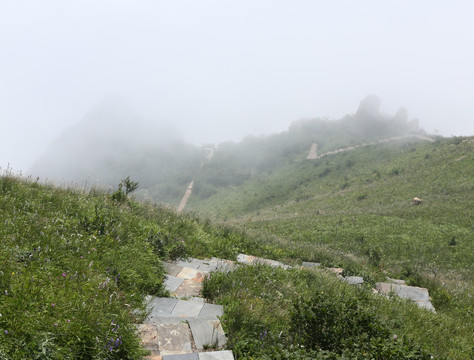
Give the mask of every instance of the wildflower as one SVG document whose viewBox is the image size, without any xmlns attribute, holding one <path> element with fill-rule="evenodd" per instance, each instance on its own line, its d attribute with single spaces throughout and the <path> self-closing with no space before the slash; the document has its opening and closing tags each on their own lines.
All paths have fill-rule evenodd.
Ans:
<svg viewBox="0 0 474 360">
<path fill-rule="evenodd" d="M 67 322 L 70 323 L 70 319 L 67 319 Z"/>
<path fill-rule="evenodd" d="M 8 334 L 8 332 L 9 331 L 5 330 L 5 334 Z"/>
<path fill-rule="evenodd" d="M 55 322 L 54 326 L 58 326 L 57 322 L 56 324 Z"/>
<path fill-rule="evenodd" d="M 51 306 L 54 307 L 55 307 L 55 303 L 51 303 Z"/>
<path fill-rule="evenodd" d="M 66 273 L 62 273 L 62 276 L 65 277 L 66 277 Z"/>
<path fill-rule="evenodd" d="M 397 335 L 393 335 L 393 340 L 396 340 L 397 339 Z"/>
</svg>

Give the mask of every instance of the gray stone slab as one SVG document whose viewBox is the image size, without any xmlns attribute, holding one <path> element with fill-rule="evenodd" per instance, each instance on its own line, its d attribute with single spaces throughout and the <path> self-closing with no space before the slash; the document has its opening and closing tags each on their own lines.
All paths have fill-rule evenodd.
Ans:
<svg viewBox="0 0 474 360">
<path fill-rule="evenodd" d="M 416 302 L 416 303 L 420 308 L 424 308 L 425 309 L 433 312 L 436 313 L 436 311 L 434 307 L 430 301 L 423 302 L 419 301 L 421 302 Z"/>
<path fill-rule="evenodd" d="M 199 314 L 199 318 L 204 319 L 209 319 L 216 320 L 223 315 L 223 306 L 214 304 L 211 304 L 205 303 Z"/>
<path fill-rule="evenodd" d="M 188 354 L 184 354 L 170 355 L 166 355 L 162 357 L 162 360 L 199 360 L 199 358 L 198 353 L 190 353 Z"/>
<path fill-rule="evenodd" d="M 223 350 L 225 351 L 206 352 L 202 352 L 198 354 L 199 356 L 199 360 L 234 360 L 233 354 L 231 350 Z"/>
<path fill-rule="evenodd" d="M 152 312 L 156 313 L 158 315 L 162 315 L 171 314 L 171 313 L 178 302 L 178 300 L 177 299 L 169 298 L 155 297 L 149 302 L 148 307 L 152 309 Z"/>
<path fill-rule="evenodd" d="M 160 324 L 164 323 L 173 324 L 185 323 L 191 320 L 199 318 L 195 316 L 159 316 L 157 317 L 152 319 L 152 323 L 156 324 Z"/>
<path fill-rule="evenodd" d="M 157 326 L 158 332 L 158 343 L 160 355 L 167 355 L 178 354 L 191 353 L 192 351 L 190 331 L 188 325 L 184 323 L 180 324 L 160 324 Z"/>
<path fill-rule="evenodd" d="M 165 262 L 163 264 L 166 272 L 168 275 L 175 276 L 182 270 L 182 266 L 176 265 L 175 263 L 171 263 Z"/>
<path fill-rule="evenodd" d="M 197 270 L 203 263 L 203 261 L 198 259 L 190 258 L 187 260 L 177 260 L 175 264 L 179 266 L 191 268 Z"/>
<path fill-rule="evenodd" d="M 355 285 L 359 285 L 364 283 L 363 277 L 355 276 L 347 276 L 342 279 L 348 283 L 348 284 Z"/>
<path fill-rule="evenodd" d="M 178 302 L 173 310 L 171 314 L 171 316 L 180 317 L 197 317 L 201 311 L 203 307 L 204 304 L 202 303 L 192 301 L 178 300 Z"/>
<path fill-rule="evenodd" d="M 403 298 L 409 299 L 413 301 L 421 301 L 425 302 L 430 300 L 429 297 L 429 291 L 425 288 L 415 287 L 403 285 L 400 285 L 392 283 L 378 282 L 376 286 L 377 291 L 382 294 L 387 295 L 393 292 L 400 297 Z"/>
<path fill-rule="evenodd" d="M 184 279 L 183 278 L 179 278 L 175 276 L 167 275 L 164 281 L 165 289 L 169 291 L 169 292 L 173 292 L 177 290 L 182 283 Z"/>
<path fill-rule="evenodd" d="M 254 264 L 265 265 L 267 265 L 273 267 L 280 267 L 286 270 L 287 269 L 291 268 L 290 266 L 282 263 L 278 261 L 274 260 L 267 259 L 263 258 L 258 258 L 258 257 L 254 259 Z"/>
<path fill-rule="evenodd" d="M 202 288 L 202 282 L 196 281 L 192 279 L 184 279 L 182 283 L 173 293 L 173 295 L 179 298 L 191 297 L 195 297 L 199 295 Z"/>
<path fill-rule="evenodd" d="M 416 287 L 400 285 L 396 285 L 398 286 L 398 290 L 396 290 L 398 296 L 402 298 L 406 298 L 416 302 L 417 301 L 423 301 L 425 302 L 430 300 L 429 297 L 429 293 L 427 289 L 425 288 Z"/>
<path fill-rule="evenodd" d="M 256 258 L 253 256 L 244 254 L 240 254 L 237 256 L 237 260 L 240 264 L 241 263 L 248 265 L 253 265 Z"/>
<path fill-rule="evenodd" d="M 212 261 L 203 261 L 203 263 L 199 266 L 198 270 L 203 271 L 209 272 L 218 271 L 219 267 L 219 263 L 216 261 Z"/>
<path fill-rule="evenodd" d="M 302 267 L 307 268 L 311 268 L 320 267 L 321 265 L 321 263 L 311 262 L 304 262 L 303 260 L 302 265 Z"/>
<path fill-rule="evenodd" d="M 203 350 L 208 347 L 219 348 L 224 346 L 227 340 L 226 338 L 219 320 L 205 320 L 195 319 L 189 321 L 189 325 L 191 330 L 195 345 L 198 350 Z"/>
<path fill-rule="evenodd" d="M 212 261 L 216 264 L 217 268 L 217 270 L 215 271 L 227 273 L 234 270 L 237 266 L 233 261 L 228 260 L 224 260 L 216 258 L 212 258 L 211 261 Z"/>
</svg>

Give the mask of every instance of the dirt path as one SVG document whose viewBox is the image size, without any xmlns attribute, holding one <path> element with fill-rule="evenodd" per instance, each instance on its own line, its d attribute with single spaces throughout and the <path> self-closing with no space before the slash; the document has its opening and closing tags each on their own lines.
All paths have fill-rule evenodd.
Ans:
<svg viewBox="0 0 474 360">
<path fill-rule="evenodd" d="M 179 213 L 185 208 L 187 201 L 190 196 L 192 192 L 194 181 L 191 181 L 191 182 L 188 186 L 185 193 L 178 206 L 177 211 Z"/>
</svg>

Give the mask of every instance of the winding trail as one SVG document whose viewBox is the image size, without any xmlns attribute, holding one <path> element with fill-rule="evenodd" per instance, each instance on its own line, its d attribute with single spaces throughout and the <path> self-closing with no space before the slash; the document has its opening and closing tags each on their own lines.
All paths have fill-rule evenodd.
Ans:
<svg viewBox="0 0 474 360">
<path fill-rule="evenodd" d="M 397 137 L 393 137 L 371 142 L 365 143 L 344 148 L 341 148 L 321 154 L 321 155 L 317 156 L 317 144 L 315 143 L 312 144 L 310 150 L 306 159 L 318 159 L 326 156 L 348 151 L 351 151 L 361 147 L 363 147 L 371 145 L 375 145 L 389 142 L 402 140 L 408 138 L 418 138 L 418 139 L 432 142 L 436 141 L 431 138 L 421 135 L 411 134 L 413 135 L 406 135 Z"/>
</svg>

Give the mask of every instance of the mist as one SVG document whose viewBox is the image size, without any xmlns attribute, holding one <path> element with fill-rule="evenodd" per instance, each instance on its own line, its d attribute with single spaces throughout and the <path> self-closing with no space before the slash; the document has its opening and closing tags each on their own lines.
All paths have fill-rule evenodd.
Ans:
<svg viewBox="0 0 474 360">
<path fill-rule="evenodd" d="M 373 93 L 382 99 L 381 112 L 395 114 L 400 105 L 406 108 L 410 119 L 417 118 L 422 129 L 444 135 L 472 135 L 474 131 L 474 69 L 473 24 L 470 17 L 474 10 L 474 4 L 466 1 L 439 2 L 377 1 L 246 1 L 233 2 L 223 1 L 61 1 L 3 0 L 0 4 L 0 121 L 1 127 L 0 166 L 43 174 L 37 164 L 67 132 L 72 145 L 83 138 L 85 144 L 105 131 L 121 138 L 126 133 L 130 146 L 161 142 L 160 133 L 173 134 L 164 138 L 179 139 L 195 145 L 241 139 L 248 135 L 269 134 L 286 130 L 294 120 L 319 117 L 337 119 L 354 112 L 362 98 Z M 133 124 L 111 123 L 101 129 L 93 136 L 74 126 L 83 123 L 96 106 L 109 98 L 124 99 L 106 109 L 149 130 L 133 132 Z"/>
</svg>

